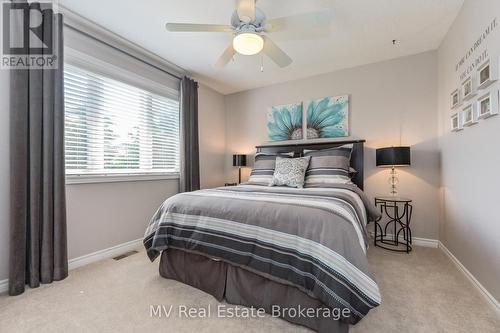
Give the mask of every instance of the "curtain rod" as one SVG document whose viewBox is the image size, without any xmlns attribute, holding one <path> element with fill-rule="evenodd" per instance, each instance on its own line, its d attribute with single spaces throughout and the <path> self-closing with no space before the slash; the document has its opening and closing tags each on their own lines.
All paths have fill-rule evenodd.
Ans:
<svg viewBox="0 0 500 333">
<path fill-rule="evenodd" d="M 156 69 L 169 75 L 170 76 L 175 78 L 179 80 L 182 80 L 182 78 L 163 69 L 162 68 L 142 59 L 132 54 L 106 42 L 89 34 L 86 32 L 74 27 L 75 26 L 69 25 L 71 24 L 64 23 L 64 26 L 69 28 L 94 40 L 115 50 L 122 53 L 143 63 Z"/>
</svg>

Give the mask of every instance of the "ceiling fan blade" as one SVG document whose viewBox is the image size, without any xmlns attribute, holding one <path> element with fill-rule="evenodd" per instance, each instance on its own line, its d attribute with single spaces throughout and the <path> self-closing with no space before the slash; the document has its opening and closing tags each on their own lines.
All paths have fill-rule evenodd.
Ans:
<svg viewBox="0 0 500 333">
<path fill-rule="evenodd" d="M 216 68 L 221 69 L 226 66 L 228 62 L 232 59 L 236 52 L 233 47 L 233 46 L 232 42 L 225 50 L 218 60 L 216 64 L 215 65 Z"/>
<path fill-rule="evenodd" d="M 288 55 L 275 44 L 272 40 L 265 36 L 263 36 L 264 40 L 264 46 L 263 51 L 269 58 L 279 66 L 283 68 L 291 64 L 293 61 Z"/>
<path fill-rule="evenodd" d="M 248 23 L 253 22 L 255 19 L 256 12 L 255 7 L 255 0 L 237 0 L 237 12 L 239 17 L 242 22 Z"/>
<path fill-rule="evenodd" d="M 320 28 L 329 29 L 331 21 L 331 11 L 320 11 L 318 12 L 313 12 L 278 18 L 272 19 L 266 21 L 266 31 L 271 33 L 284 31 L 297 32 L 306 31 L 312 29 L 312 30 Z"/>
<path fill-rule="evenodd" d="M 228 25 L 203 24 L 178 23 L 166 23 L 166 30 L 173 32 L 233 32 L 233 27 Z"/>
</svg>

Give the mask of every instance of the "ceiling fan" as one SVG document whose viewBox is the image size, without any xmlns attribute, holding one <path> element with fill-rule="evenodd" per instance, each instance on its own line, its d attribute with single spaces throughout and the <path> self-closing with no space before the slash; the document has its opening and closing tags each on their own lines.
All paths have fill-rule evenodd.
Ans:
<svg viewBox="0 0 500 333">
<path fill-rule="evenodd" d="M 267 20 L 265 13 L 254 5 L 257 0 L 236 0 L 236 9 L 232 15 L 230 25 L 204 24 L 176 23 L 166 23 L 166 29 L 171 32 L 224 32 L 233 33 L 234 37 L 232 42 L 225 50 L 220 57 L 215 65 L 218 68 L 223 68 L 233 57 L 237 53 L 244 55 L 254 55 L 262 52 L 280 67 L 285 67 L 291 64 L 293 60 L 268 37 L 267 34 L 277 32 L 287 31 L 291 33 L 296 32 L 303 36 L 308 34 L 312 36 L 320 29 L 328 29 L 330 22 L 330 12 L 326 11 L 315 12 Z"/>
</svg>

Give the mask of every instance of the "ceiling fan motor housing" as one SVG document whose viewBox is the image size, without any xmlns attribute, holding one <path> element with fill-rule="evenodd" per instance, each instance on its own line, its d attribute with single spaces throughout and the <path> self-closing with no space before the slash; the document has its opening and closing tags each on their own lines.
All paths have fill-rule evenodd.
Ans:
<svg viewBox="0 0 500 333">
<path fill-rule="evenodd" d="M 231 19 L 231 24 L 237 33 L 244 32 L 260 32 L 264 31 L 264 28 L 266 17 L 263 11 L 256 7 L 255 10 L 256 10 L 255 15 L 255 20 L 248 22 L 243 21 L 239 16 L 236 10 L 233 13 Z"/>
</svg>

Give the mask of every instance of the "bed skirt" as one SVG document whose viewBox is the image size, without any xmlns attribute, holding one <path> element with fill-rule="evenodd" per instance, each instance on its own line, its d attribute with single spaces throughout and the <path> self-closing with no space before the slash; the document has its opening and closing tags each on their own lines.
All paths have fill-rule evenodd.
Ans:
<svg viewBox="0 0 500 333">
<path fill-rule="evenodd" d="M 169 249 L 162 252 L 159 270 L 162 277 L 179 281 L 212 295 L 219 301 L 225 300 L 231 304 L 265 309 L 267 313 L 277 314 L 283 319 L 295 324 L 304 326 L 321 333 L 346 333 L 349 329 L 349 324 L 337 319 L 334 315 L 326 315 L 328 307 L 295 287 L 270 280 L 240 267 L 234 266 L 225 262 L 212 259 L 204 256 L 175 249 Z M 317 316 L 311 316 L 310 314 L 290 316 L 289 314 L 298 313 L 300 308 L 305 309 L 316 309 L 310 311 Z M 285 311 L 293 308 L 297 311 Z"/>
</svg>

